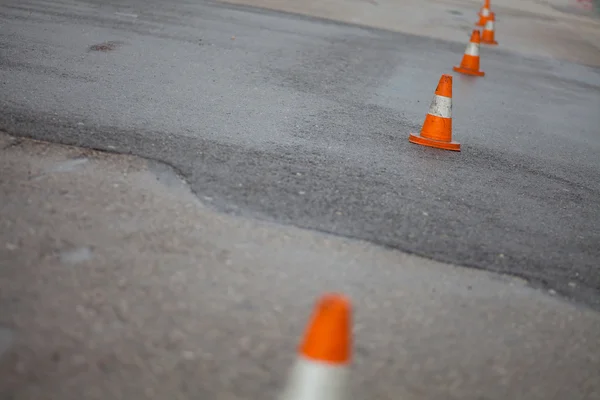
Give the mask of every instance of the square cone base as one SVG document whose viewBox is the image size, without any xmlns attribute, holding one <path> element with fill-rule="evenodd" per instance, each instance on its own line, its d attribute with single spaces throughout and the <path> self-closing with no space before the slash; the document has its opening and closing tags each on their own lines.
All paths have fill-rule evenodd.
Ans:
<svg viewBox="0 0 600 400">
<path fill-rule="evenodd" d="M 409 134 L 409 141 L 412 143 L 442 149 L 456 151 L 460 151 L 460 144 L 456 142 L 445 142 L 427 138 L 420 136 L 415 135 L 417 134 Z"/>
<path fill-rule="evenodd" d="M 463 68 L 458 66 L 454 66 L 453 69 L 455 71 L 463 74 L 477 76 L 484 76 L 486 72 L 473 70 L 471 69 Z"/>
<path fill-rule="evenodd" d="M 498 45 L 498 42 L 494 40 L 493 42 L 487 42 L 481 41 L 481 44 L 490 45 Z"/>
</svg>

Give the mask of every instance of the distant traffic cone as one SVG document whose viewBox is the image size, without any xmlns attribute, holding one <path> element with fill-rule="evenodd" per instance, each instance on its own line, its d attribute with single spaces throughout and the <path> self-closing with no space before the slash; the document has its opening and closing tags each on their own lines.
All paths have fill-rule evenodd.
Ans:
<svg viewBox="0 0 600 400">
<path fill-rule="evenodd" d="M 481 43 L 487 44 L 490 45 L 498 45 L 498 43 L 495 39 L 495 32 L 494 23 L 495 19 L 493 15 L 488 19 L 488 20 L 483 31 L 481 39 Z"/>
<path fill-rule="evenodd" d="M 479 14 L 480 18 L 478 22 L 475 24 L 478 26 L 485 26 L 485 25 L 487 21 L 490 17 L 492 13 L 487 5 L 484 5 Z"/>
<path fill-rule="evenodd" d="M 485 74 L 484 72 L 479 70 L 480 66 L 480 58 L 479 54 L 480 40 L 480 34 L 479 30 L 473 30 L 472 35 L 464 53 L 460 66 L 454 66 L 453 69 L 454 71 L 469 75 L 484 76 Z"/>
<path fill-rule="evenodd" d="M 483 5 L 478 13 L 479 16 L 481 16 L 483 9 L 486 8 L 489 10 L 491 10 L 491 1 L 489 0 L 485 0 Z"/>
<path fill-rule="evenodd" d="M 428 113 L 425 118 L 420 135 L 410 134 L 409 141 L 413 143 L 447 150 L 460 151 L 460 144 L 452 141 L 452 75 L 443 74 L 440 79 Z"/>
<path fill-rule="evenodd" d="M 336 294 L 327 294 L 321 298 L 316 306 L 300 347 L 297 361 L 290 374 L 288 383 L 283 393 L 278 399 L 282 400 L 345 400 L 348 370 L 350 364 L 352 343 L 351 334 L 351 304 L 344 296 Z"/>
</svg>

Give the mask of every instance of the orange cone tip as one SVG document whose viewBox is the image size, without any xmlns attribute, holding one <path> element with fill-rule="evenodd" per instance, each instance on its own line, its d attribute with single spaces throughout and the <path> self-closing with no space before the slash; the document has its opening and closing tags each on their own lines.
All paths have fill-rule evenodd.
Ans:
<svg viewBox="0 0 600 400">
<path fill-rule="evenodd" d="M 351 331 L 350 303 L 344 296 L 337 294 L 327 294 L 320 299 L 316 307 L 306 331 L 303 341 L 300 347 L 300 352 L 304 357 L 312 360 L 336 364 L 344 364 L 350 362 L 350 350 L 351 346 L 350 329 Z"/>
<path fill-rule="evenodd" d="M 294 366 L 290 372 L 286 385 L 278 400 L 347 400 L 348 389 L 347 387 L 349 364 L 351 356 L 351 309 L 350 302 L 344 296 L 337 294 L 327 294 L 319 299 L 298 350 L 299 354 Z"/>
</svg>

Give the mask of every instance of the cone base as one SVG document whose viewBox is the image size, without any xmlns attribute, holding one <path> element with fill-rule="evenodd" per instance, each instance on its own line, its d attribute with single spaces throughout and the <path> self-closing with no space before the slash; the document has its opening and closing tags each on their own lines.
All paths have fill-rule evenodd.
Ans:
<svg viewBox="0 0 600 400">
<path fill-rule="evenodd" d="M 444 142 L 415 135 L 416 134 L 409 134 L 409 142 L 417 144 L 437 148 L 448 150 L 456 151 L 460 151 L 460 144 L 456 142 Z"/>
<path fill-rule="evenodd" d="M 494 40 L 494 41 L 489 42 L 488 40 L 488 42 L 484 41 L 481 41 L 482 44 L 491 45 L 498 45 L 498 42 Z"/>
<path fill-rule="evenodd" d="M 455 71 L 463 74 L 477 76 L 484 76 L 486 72 L 473 70 L 471 69 L 465 68 L 458 66 L 454 66 L 453 69 Z"/>
</svg>

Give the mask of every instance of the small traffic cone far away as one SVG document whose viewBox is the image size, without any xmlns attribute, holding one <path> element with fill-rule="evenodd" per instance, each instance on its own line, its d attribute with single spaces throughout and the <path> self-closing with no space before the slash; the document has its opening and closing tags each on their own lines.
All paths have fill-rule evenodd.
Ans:
<svg viewBox="0 0 600 400">
<path fill-rule="evenodd" d="M 485 74 L 484 72 L 479 70 L 480 66 L 480 58 L 479 54 L 480 40 L 480 34 L 479 30 L 473 30 L 472 35 L 464 53 L 460 66 L 454 66 L 453 69 L 454 71 L 469 75 L 484 76 Z"/>
<path fill-rule="evenodd" d="M 488 20 L 483 31 L 481 39 L 481 43 L 487 44 L 490 45 L 498 45 L 498 43 L 495 39 L 494 16 L 492 15 Z"/>
<path fill-rule="evenodd" d="M 484 0 L 484 4 L 481 8 L 478 14 L 480 16 L 481 16 L 483 9 L 486 8 L 489 10 L 491 10 L 491 1 L 489 0 Z"/>
<path fill-rule="evenodd" d="M 452 141 L 452 75 L 443 74 L 440 79 L 437 87 L 428 113 L 425 118 L 420 135 L 410 134 L 409 141 L 413 143 L 447 150 L 460 151 L 460 144 Z"/>
<path fill-rule="evenodd" d="M 479 13 L 478 11 L 478 16 L 481 16 L 483 12 L 484 9 L 488 9 L 489 12 L 491 12 L 491 0 L 484 0 L 484 4 L 480 9 Z"/>
<path fill-rule="evenodd" d="M 327 294 L 321 298 L 316 306 L 299 349 L 298 359 L 290 374 L 289 379 L 280 400 L 346 400 L 346 390 L 348 370 L 351 358 L 352 341 L 351 336 L 351 304 L 344 296 L 337 294 Z"/>
<path fill-rule="evenodd" d="M 489 7 L 486 3 L 482 8 L 479 13 L 480 18 L 478 22 L 475 24 L 478 26 L 485 26 L 485 25 L 487 21 L 493 13 L 492 14 Z"/>
</svg>

